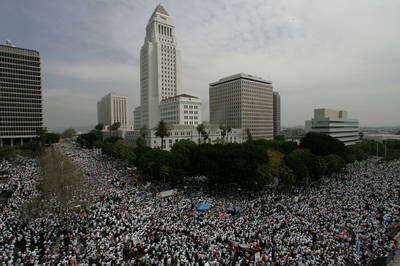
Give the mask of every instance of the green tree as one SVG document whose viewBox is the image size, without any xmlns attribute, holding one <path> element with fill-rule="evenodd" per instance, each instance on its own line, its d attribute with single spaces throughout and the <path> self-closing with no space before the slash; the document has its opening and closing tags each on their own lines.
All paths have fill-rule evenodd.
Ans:
<svg viewBox="0 0 400 266">
<path fill-rule="evenodd" d="M 119 159 L 127 161 L 130 163 L 134 163 L 136 160 L 136 156 L 133 149 L 130 144 L 126 141 L 122 139 L 118 139 L 113 145 L 111 150 L 113 156 Z"/>
<path fill-rule="evenodd" d="M 199 124 L 196 128 L 197 131 L 199 136 L 199 145 L 200 143 L 200 139 L 204 132 L 205 132 L 205 128 L 204 124 Z"/>
<path fill-rule="evenodd" d="M 55 133 L 46 133 L 44 136 L 44 140 L 45 144 L 47 144 L 58 143 L 60 139 L 60 135 L 59 135 Z"/>
<path fill-rule="evenodd" d="M 312 166 L 311 171 L 310 169 L 312 181 L 313 181 L 317 180 L 324 176 L 328 173 L 328 164 L 324 157 L 320 156 L 315 156 L 313 161 L 312 162 Z"/>
<path fill-rule="evenodd" d="M 226 137 L 228 137 L 228 135 L 232 130 L 232 128 L 231 127 L 224 124 L 221 124 L 219 127 L 219 128 L 221 131 L 221 135 L 222 139 L 226 140 Z"/>
<path fill-rule="evenodd" d="M 45 127 L 41 128 L 37 128 L 36 133 L 38 137 L 39 141 L 41 145 L 42 148 L 45 143 L 45 137 L 47 133 L 47 128 Z"/>
<path fill-rule="evenodd" d="M 218 138 L 212 141 L 214 142 L 212 143 L 217 144 L 223 144 L 221 145 L 228 143 L 222 138 Z"/>
<path fill-rule="evenodd" d="M 336 154 L 342 157 L 345 157 L 346 149 L 344 143 L 328 135 L 314 132 L 308 132 L 301 140 L 300 147 L 308 149 L 314 154 L 318 155 L 323 156 L 330 154 Z"/>
<path fill-rule="evenodd" d="M 170 134 L 169 129 L 166 123 L 162 120 L 161 120 L 158 125 L 156 129 L 155 136 L 161 138 L 161 149 L 165 148 L 164 147 L 164 138 L 169 136 Z"/>
<path fill-rule="evenodd" d="M 204 130 L 202 133 L 204 143 L 206 143 L 209 138 L 209 132 Z"/>
<path fill-rule="evenodd" d="M 280 151 L 285 154 L 289 154 L 290 153 L 296 149 L 298 148 L 298 146 L 296 142 L 292 141 L 283 141 L 285 142 L 281 143 L 280 147 Z"/>
<path fill-rule="evenodd" d="M 253 141 L 253 139 L 251 131 L 249 128 L 246 128 L 247 142 L 248 143 L 252 143 Z"/>
<path fill-rule="evenodd" d="M 140 147 L 145 145 L 145 141 L 148 134 L 148 130 L 145 126 L 141 128 L 140 131 L 138 139 L 136 140 L 136 144 L 139 148 Z"/>
<path fill-rule="evenodd" d="M 175 156 L 174 159 L 178 161 L 180 161 L 179 162 L 181 166 L 179 167 L 185 172 L 181 174 L 184 175 L 191 175 L 193 172 L 191 162 L 193 155 L 194 151 L 196 150 L 198 145 L 194 142 L 190 140 L 180 140 L 173 145 L 171 149 L 171 153 Z"/>
<path fill-rule="evenodd" d="M 4 147 L 0 147 L 0 158 L 14 158 L 16 156 L 16 152 L 14 148 L 6 146 Z"/>
<path fill-rule="evenodd" d="M 69 128 L 67 129 L 60 135 L 64 138 L 71 138 L 75 136 L 76 134 L 76 130 L 72 128 Z"/>
<path fill-rule="evenodd" d="M 294 183 L 295 185 L 296 180 L 295 176 L 293 172 L 289 167 L 285 166 L 281 166 L 279 169 L 279 181 L 283 184 L 287 186 L 292 186 Z"/>
<path fill-rule="evenodd" d="M 113 124 L 109 126 L 110 135 L 113 136 L 112 132 L 114 132 L 118 130 L 120 128 L 121 124 L 120 122 L 117 122 L 113 123 Z"/>
<path fill-rule="evenodd" d="M 167 151 L 159 149 L 149 149 L 145 153 L 141 155 L 137 165 L 138 169 L 143 175 L 145 177 L 150 180 L 156 180 L 161 181 L 165 179 L 169 182 L 168 178 L 171 177 L 171 169 L 170 165 L 171 161 L 171 153 Z"/>
<path fill-rule="evenodd" d="M 300 149 L 298 149 L 284 157 L 285 165 L 290 168 L 295 176 L 298 183 L 303 183 L 303 184 L 307 183 L 307 179 L 310 175 L 310 173 L 304 158 L 303 156 L 305 155 L 304 151 Z"/>
<path fill-rule="evenodd" d="M 274 140 L 281 141 L 285 141 L 285 136 L 283 135 L 276 135 L 278 136 L 274 136 Z"/>
<path fill-rule="evenodd" d="M 104 128 L 104 124 L 102 123 L 100 123 L 95 126 L 95 130 L 100 131 L 102 131 Z"/>
<path fill-rule="evenodd" d="M 266 185 L 270 184 L 274 181 L 274 177 L 272 174 L 268 164 L 262 164 L 257 167 L 256 172 L 255 170 L 257 184 L 261 186 L 262 187 Z"/>
<path fill-rule="evenodd" d="M 207 176 L 210 182 L 218 184 L 236 183 L 249 186 L 257 182 L 256 175 L 256 170 L 260 165 L 268 163 L 269 159 L 267 150 L 260 146 L 248 144 L 228 143 L 224 145 L 216 144 L 217 145 L 206 144 L 198 145 L 194 151 L 191 160 L 191 166 L 194 172 L 194 174 Z"/>
<path fill-rule="evenodd" d="M 345 167 L 345 163 L 344 159 L 339 156 L 335 154 L 331 154 L 329 155 L 324 156 L 324 158 L 327 164 L 327 173 L 330 174 L 335 173 L 333 172 L 338 172 Z"/>
</svg>

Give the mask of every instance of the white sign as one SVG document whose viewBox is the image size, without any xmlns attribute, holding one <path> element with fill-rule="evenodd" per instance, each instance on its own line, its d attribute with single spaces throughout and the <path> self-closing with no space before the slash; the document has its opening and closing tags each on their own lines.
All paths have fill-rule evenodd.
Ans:
<svg viewBox="0 0 400 266">
<path fill-rule="evenodd" d="M 164 191 L 159 193 L 157 193 L 156 197 L 159 198 L 163 198 L 169 196 L 176 195 L 177 193 L 177 189 L 173 189 L 173 190 Z"/>
</svg>

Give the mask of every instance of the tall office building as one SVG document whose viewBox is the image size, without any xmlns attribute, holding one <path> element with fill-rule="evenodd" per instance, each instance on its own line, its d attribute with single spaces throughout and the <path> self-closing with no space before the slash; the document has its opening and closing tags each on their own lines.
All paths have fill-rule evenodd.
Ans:
<svg viewBox="0 0 400 266">
<path fill-rule="evenodd" d="M 135 108 L 133 112 L 134 121 L 133 126 L 134 126 L 134 130 L 140 130 L 142 126 L 142 117 L 141 106 L 139 106 Z"/>
<path fill-rule="evenodd" d="M 223 78 L 209 85 L 210 109 L 210 124 L 224 124 L 233 128 L 240 128 L 243 130 L 249 129 L 252 134 L 253 138 L 258 139 L 262 138 L 269 139 L 273 138 L 273 98 L 272 83 L 261 78 L 241 73 Z"/>
<path fill-rule="evenodd" d="M 323 108 L 319 109 L 314 109 L 314 118 L 310 120 L 305 121 L 305 133 L 314 132 L 326 134 L 339 140 L 343 142 L 346 146 L 354 144 L 359 140 L 359 121 L 356 119 L 349 119 L 348 116 L 347 111 L 341 111 Z"/>
<path fill-rule="evenodd" d="M 164 99 L 175 96 L 180 92 L 181 84 L 181 71 L 180 52 L 177 46 L 177 42 L 175 34 L 175 27 L 163 6 L 158 5 L 147 23 L 145 40 L 140 52 L 140 87 L 141 119 L 134 119 L 141 122 L 139 128 L 144 126 L 151 129 L 156 127 L 160 120 L 160 113 L 159 104 Z"/>
<path fill-rule="evenodd" d="M 113 93 L 109 93 L 100 100 L 97 104 L 98 123 L 103 123 L 107 127 L 119 121 L 121 125 L 120 128 L 123 129 L 130 129 L 128 117 L 127 102 L 128 98 L 127 96 Z"/>
<path fill-rule="evenodd" d="M 276 136 L 280 135 L 281 121 L 281 107 L 280 96 L 278 92 L 273 92 L 273 135 Z"/>
<path fill-rule="evenodd" d="M 37 136 L 37 129 L 43 127 L 43 114 L 42 95 L 41 72 L 41 64 L 40 55 L 38 51 L 14 47 L 8 41 L 8 45 L 0 45 L 0 146 L 7 145 L 19 145 Z"/>
</svg>

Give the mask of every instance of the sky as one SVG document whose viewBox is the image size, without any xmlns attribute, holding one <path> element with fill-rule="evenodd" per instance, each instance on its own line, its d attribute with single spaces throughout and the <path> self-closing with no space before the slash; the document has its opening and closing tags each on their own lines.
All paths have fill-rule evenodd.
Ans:
<svg viewBox="0 0 400 266">
<path fill-rule="evenodd" d="M 209 84 L 223 77 L 241 72 L 261 77 L 273 82 L 274 88 L 281 96 L 282 126 L 304 125 L 304 121 L 312 117 L 314 108 L 327 108 L 347 110 L 350 117 L 359 119 L 361 126 L 400 126 L 400 1 L 396 0 L 244 0 L 77 0 L 0 0 L 0 41 L 11 40 L 14 45 L 39 51 L 42 59 L 43 87 L 46 103 L 47 126 L 50 130 L 59 131 L 71 127 L 77 128 L 94 126 L 97 122 L 97 101 L 110 92 L 126 94 L 129 98 L 129 117 L 133 120 L 132 110 L 139 105 L 139 52 L 145 38 L 145 27 L 155 7 L 161 2 L 175 24 L 178 44 L 182 58 L 182 92 L 201 97 L 203 104 L 203 119 L 209 120 Z"/>
</svg>

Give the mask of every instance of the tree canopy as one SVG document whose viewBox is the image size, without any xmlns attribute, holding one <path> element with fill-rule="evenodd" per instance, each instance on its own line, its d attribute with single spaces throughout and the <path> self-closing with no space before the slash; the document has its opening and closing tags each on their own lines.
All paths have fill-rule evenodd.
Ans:
<svg viewBox="0 0 400 266">
<path fill-rule="evenodd" d="M 71 138 L 75 136 L 76 134 L 76 130 L 72 128 L 69 128 L 67 129 L 60 135 L 64 138 Z"/>
<path fill-rule="evenodd" d="M 346 149 L 344 143 L 326 134 L 317 133 L 313 132 L 309 132 L 301 139 L 300 143 L 300 147 L 308 149 L 314 154 L 323 156 L 331 154 L 336 154 L 342 157 L 345 157 Z"/>
</svg>

